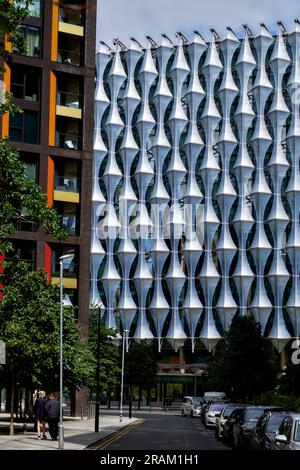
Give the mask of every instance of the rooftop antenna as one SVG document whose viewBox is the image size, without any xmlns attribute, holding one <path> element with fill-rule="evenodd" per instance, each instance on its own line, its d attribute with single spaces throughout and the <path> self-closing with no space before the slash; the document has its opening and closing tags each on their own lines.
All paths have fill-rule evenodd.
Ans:
<svg viewBox="0 0 300 470">
<path fill-rule="evenodd" d="M 138 45 L 140 49 L 144 50 L 142 49 L 144 49 L 142 45 L 140 45 L 142 44 L 138 42 L 135 38 L 131 36 L 130 39 L 132 41 Z"/>
<path fill-rule="evenodd" d="M 193 30 L 194 34 L 198 35 L 205 43 L 205 40 L 201 34 L 200 34 L 198 30 L 194 30 L 194 32 Z"/>
<path fill-rule="evenodd" d="M 188 45 L 189 43 L 189 42 L 185 35 L 181 32 L 176 32 L 175 36 L 181 39 L 183 44 L 184 45 Z"/>
<path fill-rule="evenodd" d="M 243 26 L 245 30 L 248 37 L 253 37 L 253 34 L 251 30 L 248 25 L 249 24 L 243 24 Z"/>
<path fill-rule="evenodd" d="M 100 40 L 99 42 L 109 50 L 109 52 L 113 52 L 113 50 L 109 45 L 104 42 L 105 41 Z"/>
<path fill-rule="evenodd" d="M 164 38 L 174 47 L 174 44 L 171 40 L 166 34 L 162 33 L 161 36 Z"/>
<path fill-rule="evenodd" d="M 119 46 L 122 51 L 126 50 L 126 46 L 117 38 L 114 38 L 113 40 L 113 44 Z"/>
<path fill-rule="evenodd" d="M 153 39 L 151 36 L 147 35 L 146 38 L 149 42 L 151 46 L 151 47 L 156 48 L 158 47 L 158 45 Z"/>
<path fill-rule="evenodd" d="M 226 29 L 232 33 L 235 37 L 237 37 L 235 33 L 231 27 L 229 26 L 227 26 Z"/>
<path fill-rule="evenodd" d="M 217 43 L 221 41 L 221 37 L 219 35 L 215 30 L 216 29 L 211 28 L 210 30 L 211 32 L 214 36 L 215 42 L 217 42 Z"/>
<path fill-rule="evenodd" d="M 282 22 L 280 21 L 277 22 L 278 26 L 282 29 L 281 30 L 283 36 L 287 36 L 287 34 L 288 34 L 286 29 Z"/>
</svg>

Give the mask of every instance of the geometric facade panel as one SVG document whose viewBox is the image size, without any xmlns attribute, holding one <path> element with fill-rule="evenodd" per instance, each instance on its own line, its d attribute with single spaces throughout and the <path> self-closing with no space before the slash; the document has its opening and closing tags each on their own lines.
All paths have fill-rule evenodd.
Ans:
<svg viewBox="0 0 300 470">
<path fill-rule="evenodd" d="M 263 331 L 281 351 L 291 336 L 300 336 L 300 300 L 299 281 L 300 259 L 300 116 L 299 112 L 300 64 L 300 25 L 296 21 L 294 30 L 288 35 L 281 23 L 274 38 L 263 24 L 256 38 L 246 26 L 244 39 L 239 39 L 229 27 L 223 40 L 213 30 L 210 42 L 206 42 L 197 31 L 190 42 L 179 32 L 176 46 L 164 35 L 160 46 L 148 37 L 148 45 L 144 49 L 134 39 L 128 48 L 118 41 L 114 52 L 102 43 L 96 55 L 95 127 L 94 132 L 91 267 L 91 303 L 98 304 L 107 327 L 127 330 L 136 340 L 157 338 L 159 347 L 165 338 L 175 350 L 188 341 L 193 350 L 198 339 L 211 351 L 230 325 L 233 316 L 252 314 L 261 325 Z"/>
</svg>

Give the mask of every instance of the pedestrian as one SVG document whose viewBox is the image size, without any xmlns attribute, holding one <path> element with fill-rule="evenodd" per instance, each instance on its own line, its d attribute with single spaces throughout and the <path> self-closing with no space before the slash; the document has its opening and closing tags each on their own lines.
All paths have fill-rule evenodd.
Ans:
<svg viewBox="0 0 300 470">
<path fill-rule="evenodd" d="M 60 414 L 60 403 L 59 401 L 53 393 L 50 393 L 48 402 L 46 404 L 45 409 L 48 421 L 49 431 L 52 440 L 57 440 L 58 434 L 58 426 Z"/>
<path fill-rule="evenodd" d="M 38 439 L 47 439 L 46 434 L 46 416 L 45 407 L 47 402 L 46 395 L 45 391 L 39 391 L 38 393 L 38 397 L 35 401 L 33 410 L 35 418 L 37 423 L 37 427 Z"/>
</svg>

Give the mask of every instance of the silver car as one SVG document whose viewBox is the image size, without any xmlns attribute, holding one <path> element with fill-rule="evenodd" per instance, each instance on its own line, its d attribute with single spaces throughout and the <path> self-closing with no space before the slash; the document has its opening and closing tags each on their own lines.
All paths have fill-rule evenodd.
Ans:
<svg viewBox="0 0 300 470">
<path fill-rule="evenodd" d="M 275 434 L 273 444 L 272 442 L 271 450 L 300 450 L 300 414 L 291 414 L 286 416 L 279 427 L 278 432 Z"/>
<path fill-rule="evenodd" d="M 216 421 L 216 417 L 219 416 L 223 409 L 225 405 L 225 403 L 216 402 L 212 402 L 207 408 L 205 412 L 205 426 L 208 427 L 215 427 Z"/>
<path fill-rule="evenodd" d="M 185 396 L 182 403 L 181 408 L 181 413 L 182 417 L 187 415 L 192 417 L 197 416 L 195 417 L 200 417 L 201 411 L 201 406 L 203 402 L 204 401 L 202 397 L 186 396 Z"/>
</svg>

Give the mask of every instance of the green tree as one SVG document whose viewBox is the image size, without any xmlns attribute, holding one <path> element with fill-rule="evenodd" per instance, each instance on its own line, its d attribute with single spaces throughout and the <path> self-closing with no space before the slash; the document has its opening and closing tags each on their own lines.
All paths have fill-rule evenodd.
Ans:
<svg viewBox="0 0 300 470">
<path fill-rule="evenodd" d="M 47 196 L 42 192 L 40 187 L 33 182 L 27 175 L 19 154 L 17 150 L 12 149 L 9 145 L 9 139 L 0 139 L 0 253 L 4 253 L 11 249 L 13 244 L 7 238 L 17 230 L 17 225 L 19 221 L 27 220 L 43 227 L 47 232 L 52 234 L 58 239 L 65 239 L 66 233 L 61 227 L 61 220 L 59 215 L 56 210 L 47 206 Z M 21 22 L 25 19 L 28 14 L 28 5 L 32 2 L 29 0 L 0 0 L 0 9 L 1 13 L 0 24 L 2 28 L 2 32 L 6 33 L 7 41 L 17 47 L 20 53 L 24 53 L 26 49 L 26 39 L 22 33 Z M 8 111 L 12 115 L 18 112 L 22 112 L 12 101 L 10 94 L 6 92 L 4 97 L 0 98 L 0 116 Z M 0 59 L 7 60 L 9 56 L 9 52 L 5 47 L 5 42 L 0 48 Z M 5 73 L 3 65 L 0 69 L 0 76 Z"/>
<path fill-rule="evenodd" d="M 22 30 L 22 23 L 28 15 L 28 10 L 29 6 L 32 2 L 32 0 L 0 0 L 0 36 L 6 34 L 7 44 L 16 47 L 20 54 L 26 53 L 27 42 Z M 11 94 L 6 91 L 0 100 L 0 114 L 7 112 L 11 113 L 16 112 L 18 108 L 13 104 Z M 9 58 L 10 52 L 7 47 L 5 41 L 0 41 L 0 60 L 5 61 Z M 5 70 L 4 66 L 0 62 L 0 76 L 4 74 Z"/>
<path fill-rule="evenodd" d="M 157 361 L 158 357 L 157 352 L 153 345 L 142 342 L 137 342 L 130 346 L 128 356 L 126 357 L 125 368 L 125 384 L 137 386 L 139 391 L 138 406 L 140 408 L 141 399 L 143 390 L 147 391 L 149 396 L 150 389 L 154 386 L 158 368 Z"/>
<path fill-rule="evenodd" d="M 50 391 L 58 390 L 59 384 L 59 335 L 60 299 L 59 288 L 48 283 L 43 271 L 29 272 L 26 263 L 13 260 L 5 263 L 4 273 L 0 277 L 0 281 L 3 286 L 1 289 L 3 297 L 0 303 L 0 338 L 6 343 L 6 365 L 2 367 L 1 376 L 2 385 L 10 386 L 12 391 L 11 402 L 11 432 L 13 432 L 14 400 L 16 385 L 32 390 L 37 387 Z M 75 387 L 90 386 L 93 381 L 95 362 L 92 353 L 86 344 L 80 340 L 80 332 L 76 322 L 74 309 L 70 307 L 64 307 L 64 384 L 66 390 L 71 390 Z"/>
<path fill-rule="evenodd" d="M 47 206 L 47 196 L 41 190 L 27 175 L 23 164 L 17 151 L 9 147 L 7 138 L 0 140 L 0 192 L 1 196 L 0 201 L 0 252 L 8 251 L 11 247 L 11 243 L 7 238 L 16 231 L 18 222 L 24 220 L 28 220 L 34 223 L 42 225 L 48 233 L 52 233 L 57 239 L 64 239 L 66 235 L 65 231 L 61 227 L 60 217 L 56 210 Z"/>
<path fill-rule="evenodd" d="M 115 390 L 119 382 L 119 376 L 120 370 L 118 362 L 119 362 L 119 358 L 118 347 L 116 343 L 116 332 L 113 330 L 105 327 L 100 320 L 100 352 L 99 356 L 100 372 L 100 392 L 109 392 Z M 91 388 L 92 392 L 96 390 L 96 383 L 95 379 L 96 377 L 98 338 L 99 316 L 99 310 L 95 308 L 90 309 L 89 326 L 89 347 L 94 359 L 94 365 L 93 382 Z"/>
<path fill-rule="evenodd" d="M 212 388 L 220 391 L 224 391 L 233 398 L 247 399 L 251 399 L 259 397 L 261 393 L 274 387 L 278 370 L 278 356 L 270 340 L 261 335 L 261 326 L 256 322 L 252 316 L 235 316 L 232 322 L 229 332 L 224 334 L 224 339 L 219 343 L 215 354 L 212 358 L 204 375 L 204 383 L 207 388 Z"/>
</svg>

